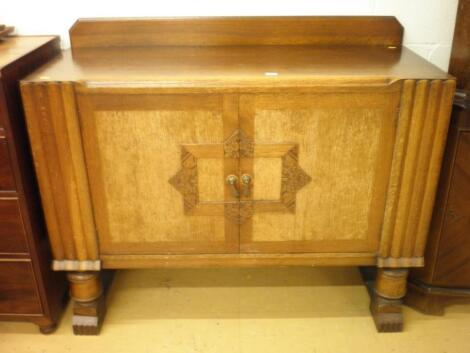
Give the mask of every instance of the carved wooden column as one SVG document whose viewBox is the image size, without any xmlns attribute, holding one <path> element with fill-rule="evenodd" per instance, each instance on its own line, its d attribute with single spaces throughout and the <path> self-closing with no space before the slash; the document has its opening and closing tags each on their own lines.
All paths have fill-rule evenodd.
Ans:
<svg viewBox="0 0 470 353">
<path fill-rule="evenodd" d="M 100 327 L 104 317 L 106 310 L 103 293 L 103 286 L 100 277 L 100 272 L 68 272 L 68 278 L 70 285 L 70 295 L 73 301 L 73 316 L 72 321 L 74 334 L 81 335 L 95 335 L 99 333 Z"/>
<path fill-rule="evenodd" d="M 406 293 L 406 281 L 408 273 L 408 269 L 379 269 L 377 272 L 376 280 L 371 299 L 370 309 L 378 331 L 381 332 L 394 332 L 401 331 L 403 327 L 402 304 L 402 299 Z"/>
</svg>

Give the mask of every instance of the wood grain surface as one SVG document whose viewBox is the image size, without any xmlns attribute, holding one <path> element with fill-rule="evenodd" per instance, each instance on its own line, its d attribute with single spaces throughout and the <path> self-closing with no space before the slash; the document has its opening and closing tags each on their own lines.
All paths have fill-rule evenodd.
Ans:
<svg viewBox="0 0 470 353">
<path fill-rule="evenodd" d="M 340 45 L 344 44 L 351 45 L 401 46 L 403 34 L 403 28 L 396 18 L 371 16 L 315 17 L 304 16 L 294 17 L 216 17 L 124 19 L 79 19 L 70 30 L 70 36 L 72 48 L 143 46 L 186 46 L 257 45 Z"/>
<path fill-rule="evenodd" d="M 224 143 L 225 124 L 231 125 L 230 108 L 225 109 L 224 97 L 217 95 L 154 95 L 109 97 L 105 95 L 81 94 L 78 99 L 86 160 L 99 235 L 101 253 L 178 253 L 231 252 L 238 251 L 238 231 L 235 225 L 227 224 L 223 211 L 224 193 L 224 161 L 221 148 L 219 158 L 214 158 L 195 146 L 210 146 Z M 175 181 L 174 177 L 190 161 L 193 175 L 192 179 L 187 176 Z M 211 202 L 220 202 L 220 211 L 211 212 Z M 198 214 L 191 217 L 193 211 Z"/>
<path fill-rule="evenodd" d="M 351 89 L 349 93 L 288 94 L 241 96 L 241 105 L 251 105 L 250 111 L 240 108 L 245 114 L 240 117 L 242 130 L 254 133 L 255 149 L 266 144 L 290 144 L 298 147 L 298 164 L 311 180 L 294 194 L 295 212 L 268 210 L 254 213 L 251 225 L 241 225 L 241 251 L 257 252 L 331 252 L 372 251 L 377 248 L 379 227 L 381 223 L 385 201 L 385 189 L 388 182 L 395 132 L 396 111 L 399 103 L 399 85 L 378 89 L 373 93 Z M 276 189 L 280 196 L 280 187 L 271 189 L 278 182 L 274 179 L 281 177 L 280 166 L 258 152 L 253 160 L 254 200 L 271 198 Z"/>
<path fill-rule="evenodd" d="M 381 242 L 379 263 L 383 266 L 397 266 L 401 261 L 408 266 L 418 265 L 422 267 L 423 261 L 416 258 L 422 258 L 430 221 L 449 120 L 452 99 L 456 81 L 422 81 L 405 81 L 404 86 L 395 148 L 390 181 Z"/>
<path fill-rule="evenodd" d="M 163 47 L 97 48 L 76 50 L 73 54 L 70 50 L 64 51 L 60 57 L 36 71 L 24 81 L 38 82 L 75 81 L 84 82 L 87 86 L 100 87 L 104 92 L 112 91 L 113 87 L 128 88 L 130 93 L 135 88 L 160 89 L 164 88 L 169 92 L 197 91 L 201 88 L 222 91 L 243 91 L 259 89 L 268 90 L 293 89 L 297 92 L 300 88 L 330 85 L 337 89 L 339 85 L 375 84 L 380 85 L 403 79 L 445 79 L 451 77 L 444 72 L 406 48 L 396 48 L 360 46 L 258 46 L 233 46 L 185 47 L 171 46 Z"/>
</svg>

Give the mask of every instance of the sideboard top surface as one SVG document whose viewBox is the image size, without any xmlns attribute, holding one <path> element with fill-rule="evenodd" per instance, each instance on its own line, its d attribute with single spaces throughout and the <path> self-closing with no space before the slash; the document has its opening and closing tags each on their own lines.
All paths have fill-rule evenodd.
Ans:
<svg viewBox="0 0 470 353">
<path fill-rule="evenodd" d="M 242 17 L 232 18 L 118 19 L 80 20 L 70 30 L 72 48 L 27 78 L 26 81 L 53 82 L 61 81 L 80 82 L 89 85 L 106 86 L 185 87 L 295 87 L 329 84 L 385 84 L 402 79 L 448 79 L 449 75 L 405 48 L 401 47 L 403 29 L 394 17 Z"/>
<path fill-rule="evenodd" d="M 25 81 L 59 81 L 117 83 L 154 83 L 160 86 L 196 85 L 258 85 L 263 86 L 296 84 L 300 81 L 322 80 L 335 81 L 375 81 L 380 82 L 404 79 L 448 79 L 449 75 L 405 48 L 397 49 L 362 47 L 268 46 L 239 46 L 237 47 L 182 47 L 85 49 L 73 52 L 69 50 L 28 77 Z"/>
</svg>

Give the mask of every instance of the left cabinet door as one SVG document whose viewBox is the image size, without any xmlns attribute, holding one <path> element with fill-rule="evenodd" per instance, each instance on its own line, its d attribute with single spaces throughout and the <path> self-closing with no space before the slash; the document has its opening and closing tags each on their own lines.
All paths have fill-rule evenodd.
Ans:
<svg viewBox="0 0 470 353">
<path fill-rule="evenodd" d="M 225 157 L 224 143 L 238 127 L 238 97 L 229 95 L 189 94 L 163 94 L 115 89 L 102 93 L 97 89 L 79 86 L 76 93 L 85 160 L 101 254 L 182 254 L 233 253 L 239 251 L 239 226 L 225 217 L 227 206 L 237 207 L 238 201 L 225 182 L 227 175 L 236 174 L 238 169 L 238 158 Z"/>
</svg>

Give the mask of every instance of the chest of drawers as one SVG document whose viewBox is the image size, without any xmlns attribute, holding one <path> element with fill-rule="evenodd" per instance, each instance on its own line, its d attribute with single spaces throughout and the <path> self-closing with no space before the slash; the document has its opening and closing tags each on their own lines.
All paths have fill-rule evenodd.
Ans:
<svg viewBox="0 0 470 353">
<path fill-rule="evenodd" d="M 55 327 L 63 307 L 66 290 L 66 280 L 63 274 L 51 271 L 51 254 L 33 168 L 19 90 L 18 81 L 60 53 L 59 38 L 50 36 L 32 36 L 30 37 L 7 37 L 0 40 L 0 320 L 29 321 L 37 324 L 43 333 L 51 332 Z"/>
<path fill-rule="evenodd" d="M 173 267 L 190 266 L 377 265 L 380 269 L 371 308 L 379 331 L 401 330 L 400 298 L 404 295 L 407 268 L 421 266 L 455 83 L 452 78 L 401 46 L 403 27 L 392 17 L 283 17 L 269 18 L 217 18 L 133 20 L 79 20 L 70 31 L 72 50 L 21 82 L 34 156 L 54 255 L 54 269 L 68 271 L 76 306 L 75 333 L 97 333 L 101 309 L 99 270 L 107 268 Z"/>
</svg>

